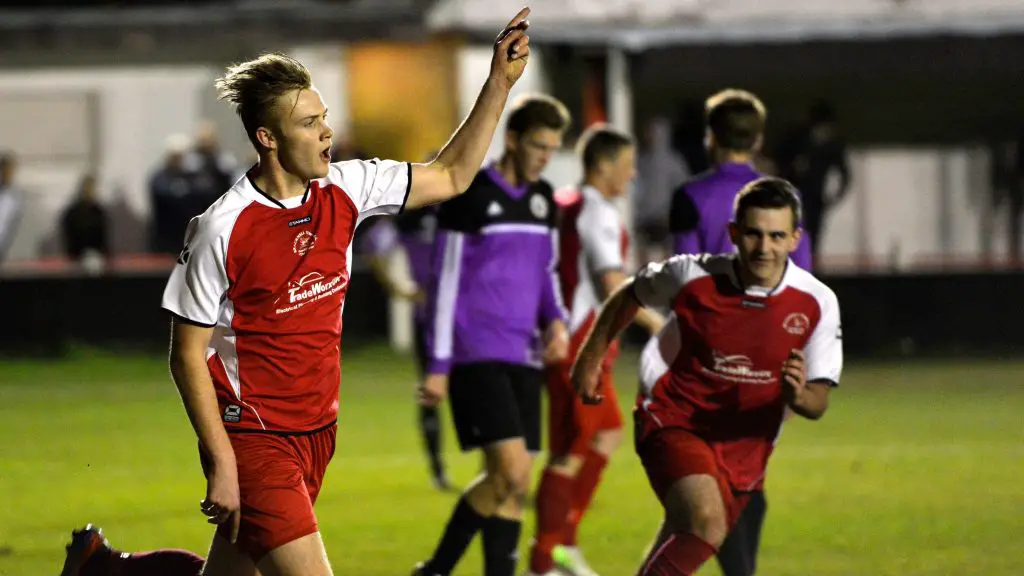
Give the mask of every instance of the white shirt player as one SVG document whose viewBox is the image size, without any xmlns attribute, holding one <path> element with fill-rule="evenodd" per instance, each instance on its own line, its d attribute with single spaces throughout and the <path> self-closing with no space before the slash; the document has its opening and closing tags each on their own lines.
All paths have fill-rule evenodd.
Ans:
<svg viewBox="0 0 1024 576">
<path fill-rule="evenodd" d="M 576 220 L 576 229 L 580 248 L 576 256 L 577 282 L 572 293 L 569 321 L 569 331 L 574 333 L 584 326 L 600 306 L 603 301 L 604 286 L 601 277 L 604 272 L 623 269 L 626 246 L 626 238 L 620 213 L 614 204 L 593 187 L 585 185 L 582 189 L 582 206 Z"/>
</svg>

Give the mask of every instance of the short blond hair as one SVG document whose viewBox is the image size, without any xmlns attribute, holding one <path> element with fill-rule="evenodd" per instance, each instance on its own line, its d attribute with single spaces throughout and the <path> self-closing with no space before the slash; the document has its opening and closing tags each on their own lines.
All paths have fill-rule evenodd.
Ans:
<svg viewBox="0 0 1024 576">
<path fill-rule="evenodd" d="M 228 67 L 224 75 L 215 81 L 219 99 L 231 102 L 242 122 L 250 141 L 259 149 L 260 145 L 256 137 L 256 131 L 262 126 L 268 126 L 273 108 L 280 97 L 291 91 L 311 88 L 312 82 L 309 70 L 298 60 L 280 53 L 266 53 L 257 58 Z"/>
</svg>

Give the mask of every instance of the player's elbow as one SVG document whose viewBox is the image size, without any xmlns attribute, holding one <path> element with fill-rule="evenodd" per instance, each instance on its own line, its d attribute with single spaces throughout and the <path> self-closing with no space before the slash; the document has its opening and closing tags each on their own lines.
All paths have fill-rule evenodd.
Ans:
<svg viewBox="0 0 1024 576">
<path fill-rule="evenodd" d="M 464 166 L 462 161 L 458 158 L 453 158 L 449 155 L 443 155 L 429 164 L 436 169 L 438 176 L 438 186 L 445 190 L 444 196 L 449 197 L 457 196 L 467 191 L 477 174 L 480 166 Z"/>
<path fill-rule="evenodd" d="M 826 412 L 828 408 L 828 399 L 826 397 L 822 399 L 818 399 L 814 402 L 801 407 L 799 411 L 800 415 L 809 420 L 814 421 L 820 420 Z"/>
<path fill-rule="evenodd" d="M 185 382 L 188 379 L 188 375 L 200 366 L 205 367 L 205 359 L 196 358 L 194 354 L 189 354 L 180 347 L 172 346 L 169 356 L 169 368 L 172 379 L 177 383 Z"/>
</svg>

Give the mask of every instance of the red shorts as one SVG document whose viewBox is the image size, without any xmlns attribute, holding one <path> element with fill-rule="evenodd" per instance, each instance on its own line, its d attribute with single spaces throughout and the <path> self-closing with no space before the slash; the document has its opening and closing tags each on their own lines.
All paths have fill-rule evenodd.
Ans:
<svg viewBox="0 0 1024 576">
<path fill-rule="evenodd" d="M 664 428 L 650 431 L 637 444 L 636 450 L 649 479 L 651 485 L 663 506 L 665 495 L 671 486 L 684 477 L 701 474 L 710 475 L 716 479 L 725 505 L 728 525 L 733 526 L 746 504 L 749 496 L 742 492 L 735 492 L 721 466 L 714 450 L 706 441 L 691 433 L 680 428 Z"/>
<path fill-rule="evenodd" d="M 237 463 L 241 505 L 241 515 L 237 546 L 256 563 L 267 553 L 289 542 L 318 531 L 317 520 L 313 509 L 328 465 L 334 453 L 337 427 L 335 423 L 329 427 L 309 434 L 288 436 L 262 433 L 231 433 L 230 438 Z M 222 523 L 216 531 L 226 539 L 230 539 L 230 526 Z M 204 474 L 208 473 L 210 463 L 201 449 L 200 453 Z"/>
<path fill-rule="evenodd" d="M 623 420 L 609 365 L 602 367 L 600 391 L 604 398 L 600 404 L 594 405 L 584 404 L 575 391 L 570 380 L 571 364 L 560 364 L 546 368 L 546 374 L 549 402 L 549 445 L 550 453 L 558 456 L 569 455 L 582 456 L 586 454 L 595 436 L 602 431 L 622 429 Z M 569 357 L 575 358 L 575 347 Z"/>
</svg>

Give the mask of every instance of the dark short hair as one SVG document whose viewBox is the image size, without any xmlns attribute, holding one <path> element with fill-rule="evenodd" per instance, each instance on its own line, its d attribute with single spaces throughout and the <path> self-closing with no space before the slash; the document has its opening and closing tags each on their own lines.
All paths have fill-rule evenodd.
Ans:
<svg viewBox="0 0 1024 576">
<path fill-rule="evenodd" d="M 589 128 L 581 135 L 577 148 L 582 159 L 585 171 L 591 171 L 602 161 L 615 160 L 623 149 L 634 146 L 634 139 L 627 134 L 604 124 L 595 124 Z"/>
<path fill-rule="evenodd" d="M 748 210 L 752 208 L 770 209 L 789 208 L 793 215 L 793 229 L 797 228 L 802 220 L 802 203 L 795 187 L 789 181 L 776 177 L 763 177 L 749 183 L 740 190 L 734 201 L 734 222 L 739 223 L 743 221 Z"/>
<path fill-rule="evenodd" d="M 767 114 L 763 103 L 750 92 L 734 89 L 726 89 L 710 97 L 705 104 L 705 121 L 713 135 L 717 146 L 724 149 L 738 151 L 751 151 L 764 130 Z"/>
<path fill-rule="evenodd" d="M 252 60 L 230 66 L 222 77 L 216 80 L 215 85 L 220 99 L 229 101 L 233 104 L 251 142 L 259 149 L 259 144 L 256 138 L 257 128 L 268 126 L 272 109 L 279 97 L 293 90 L 309 89 L 312 85 L 311 75 L 306 67 L 299 61 L 286 55 L 278 53 L 269 53 Z"/>
<path fill-rule="evenodd" d="M 534 94 L 524 96 L 515 101 L 508 116 L 506 130 L 521 136 L 536 129 L 547 128 L 561 132 L 565 132 L 571 124 L 571 117 L 565 105 L 553 97 L 541 94 Z"/>
</svg>

